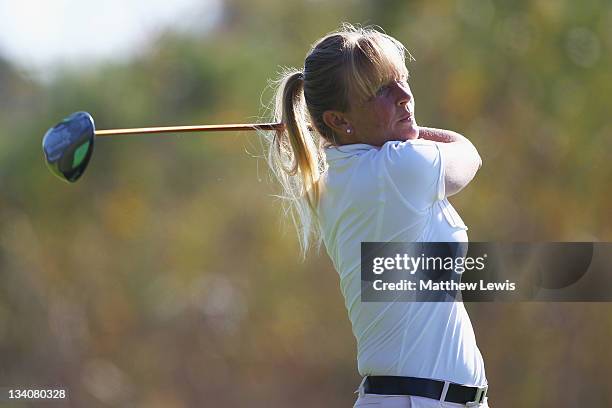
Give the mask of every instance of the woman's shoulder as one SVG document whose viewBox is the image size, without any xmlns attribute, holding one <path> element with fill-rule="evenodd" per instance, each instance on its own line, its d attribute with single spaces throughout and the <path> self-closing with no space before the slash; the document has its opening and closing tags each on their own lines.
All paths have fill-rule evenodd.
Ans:
<svg viewBox="0 0 612 408">
<path fill-rule="evenodd" d="M 411 139 L 403 141 L 389 141 L 384 144 L 381 148 L 381 150 L 386 149 L 397 149 L 406 148 L 408 149 L 423 146 L 436 147 L 436 142 L 426 139 L 418 138 L 416 139 Z"/>
</svg>

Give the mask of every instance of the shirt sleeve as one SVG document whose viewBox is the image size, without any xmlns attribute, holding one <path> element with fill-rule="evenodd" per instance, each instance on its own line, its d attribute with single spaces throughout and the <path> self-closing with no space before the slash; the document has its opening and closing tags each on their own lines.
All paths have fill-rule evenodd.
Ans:
<svg viewBox="0 0 612 408">
<path fill-rule="evenodd" d="M 429 208 L 436 201 L 443 200 L 445 196 L 444 167 L 443 155 L 436 142 L 421 139 L 402 142 L 389 142 L 381 149 L 383 164 L 385 171 L 386 183 L 399 194 L 401 198 L 418 210 Z"/>
</svg>

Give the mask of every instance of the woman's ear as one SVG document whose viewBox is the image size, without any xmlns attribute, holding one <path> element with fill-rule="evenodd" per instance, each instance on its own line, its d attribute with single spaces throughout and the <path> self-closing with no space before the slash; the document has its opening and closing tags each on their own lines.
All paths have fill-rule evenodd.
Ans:
<svg viewBox="0 0 612 408">
<path fill-rule="evenodd" d="M 335 133 L 339 135 L 343 135 L 347 133 L 347 129 L 350 129 L 350 124 L 347 119 L 344 113 L 337 111 L 328 110 L 324 112 L 322 117 L 325 124 Z"/>
</svg>

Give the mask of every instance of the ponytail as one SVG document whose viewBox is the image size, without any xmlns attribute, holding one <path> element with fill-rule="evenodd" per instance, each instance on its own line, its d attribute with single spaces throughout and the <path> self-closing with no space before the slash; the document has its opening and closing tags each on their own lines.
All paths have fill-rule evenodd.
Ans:
<svg viewBox="0 0 612 408">
<path fill-rule="evenodd" d="M 311 236 L 316 237 L 318 250 L 321 244 L 321 236 L 318 221 L 317 209 L 321 191 L 320 179 L 325 167 L 325 159 L 320 137 L 311 129 L 308 112 L 304 97 L 304 73 L 299 70 L 286 70 L 276 82 L 277 86 L 274 107 L 274 120 L 285 125 L 283 130 L 276 131 L 274 136 L 270 143 L 268 157 L 268 163 L 276 178 L 280 183 L 285 194 L 279 197 L 284 200 L 285 212 L 290 214 L 297 231 L 303 260 L 311 244 Z"/>
</svg>

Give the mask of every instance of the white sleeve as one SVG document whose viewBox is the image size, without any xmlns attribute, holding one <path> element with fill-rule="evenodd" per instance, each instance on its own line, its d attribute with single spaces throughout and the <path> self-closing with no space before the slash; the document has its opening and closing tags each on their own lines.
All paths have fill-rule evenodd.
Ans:
<svg viewBox="0 0 612 408">
<path fill-rule="evenodd" d="M 418 139 L 404 142 L 388 142 L 381 148 L 382 158 L 386 174 L 386 182 L 400 194 L 402 198 L 412 205 L 415 209 L 420 210 L 428 208 L 435 202 L 445 198 L 444 165 L 444 159 L 437 143 L 429 140 Z"/>
</svg>

